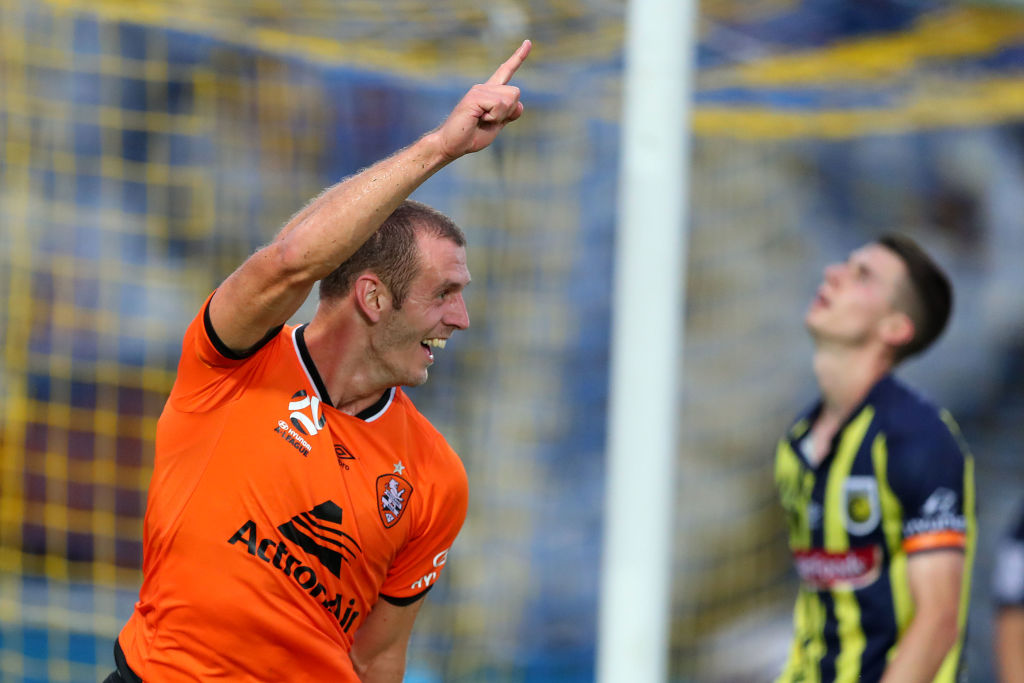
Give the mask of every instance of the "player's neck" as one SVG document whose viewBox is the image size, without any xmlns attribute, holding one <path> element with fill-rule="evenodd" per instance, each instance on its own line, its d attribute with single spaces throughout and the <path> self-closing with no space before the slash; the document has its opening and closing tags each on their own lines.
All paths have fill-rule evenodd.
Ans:
<svg viewBox="0 0 1024 683">
<path fill-rule="evenodd" d="M 822 410 L 823 417 L 840 424 L 846 420 L 857 406 L 861 404 L 874 385 L 891 371 L 891 362 L 870 349 L 859 348 L 823 347 L 819 346 L 814 355 L 813 364 L 814 370 L 822 396 L 823 405 Z"/>
<path fill-rule="evenodd" d="M 311 358 L 329 394 L 333 406 L 340 411 L 352 415 L 358 414 L 378 401 L 383 393 L 389 386 L 376 380 L 371 371 L 372 366 L 366 363 L 364 346 L 352 326 L 325 324 L 321 318 L 315 316 L 305 330 L 305 342 Z"/>
</svg>

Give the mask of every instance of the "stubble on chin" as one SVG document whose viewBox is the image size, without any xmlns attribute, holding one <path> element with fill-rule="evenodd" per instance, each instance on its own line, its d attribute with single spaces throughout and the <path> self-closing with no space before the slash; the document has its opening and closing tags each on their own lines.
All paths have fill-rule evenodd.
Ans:
<svg viewBox="0 0 1024 683">
<path fill-rule="evenodd" d="M 404 386 L 415 387 L 420 386 L 426 383 L 428 379 L 428 370 L 424 369 L 422 373 L 419 377 L 415 378 L 410 381 L 405 383 Z"/>
</svg>

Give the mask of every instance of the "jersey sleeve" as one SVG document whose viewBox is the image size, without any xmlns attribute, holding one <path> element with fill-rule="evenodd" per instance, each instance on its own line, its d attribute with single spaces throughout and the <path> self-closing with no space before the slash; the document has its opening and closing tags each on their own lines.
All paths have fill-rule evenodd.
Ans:
<svg viewBox="0 0 1024 683">
<path fill-rule="evenodd" d="M 997 606 L 1014 607 L 1024 607 L 1024 505 L 1020 505 L 1016 523 L 1000 540 L 996 552 L 992 581 L 992 594 Z"/>
<path fill-rule="evenodd" d="M 255 363 L 247 362 L 281 332 L 282 326 L 271 330 L 260 342 L 243 354 L 234 353 L 221 342 L 212 326 L 209 316 L 209 304 L 216 292 L 210 294 L 184 334 L 176 381 L 171 393 L 170 400 L 176 409 L 186 412 L 200 412 L 218 407 L 236 395 L 257 369 Z"/>
<path fill-rule="evenodd" d="M 936 549 L 964 549 L 967 542 L 967 515 L 973 512 L 966 509 L 966 501 L 973 500 L 973 493 L 966 490 L 970 480 L 966 474 L 967 456 L 958 439 L 944 421 L 937 417 L 915 430 L 893 436 L 889 441 L 889 480 L 903 510 L 902 546 L 908 554 Z"/>
<path fill-rule="evenodd" d="M 456 454 L 445 446 L 449 456 L 443 466 L 442 477 L 436 480 L 428 487 L 419 501 L 422 505 L 414 530 L 396 556 L 380 589 L 380 596 L 395 605 L 411 604 L 424 595 L 435 583 L 447 561 L 448 552 L 465 520 L 468 503 L 468 483 L 464 467 Z"/>
</svg>

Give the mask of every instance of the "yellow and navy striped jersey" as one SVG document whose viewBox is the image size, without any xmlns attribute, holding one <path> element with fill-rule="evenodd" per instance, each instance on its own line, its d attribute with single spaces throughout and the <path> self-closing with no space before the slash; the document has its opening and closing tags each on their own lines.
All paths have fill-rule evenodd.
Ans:
<svg viewBox="0 0 1024 683">
<path fill-rule="evenodd" d="M 941 548 L 962 548 L 966 556 L 960 611 L 960 639 L 947 657 L 935 681 L 956 681 L 960 668 L 976 532 L 973 460 L 953 418 L 890 375 L 878 382 L 837 433 L 824 460 L 813 467 L 803 453 L 808 434 L 821 409 L 820 401 L 800 416 L 776 446 L 775 481 L 788 522 L 789 543 L 801 584 L 794 613 L 794 641 L 779 683 L 879 680 L 914 612 L 906 571 L 908 554 Z"/>
</svg>

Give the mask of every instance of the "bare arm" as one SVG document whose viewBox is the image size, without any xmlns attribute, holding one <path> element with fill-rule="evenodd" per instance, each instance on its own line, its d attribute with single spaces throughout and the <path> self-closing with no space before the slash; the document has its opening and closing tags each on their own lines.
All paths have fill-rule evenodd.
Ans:
<svg viewBox="0 0 1024 683">
<path fill-rule="evenodd" d="M 406 148 L 330 188 L 295 215 L 270 244 L 256 252 L 222 283 L 209 306 L 210 320 L 221 341 L 231 350 L 244 351 L 258 342 L 272 328 L 284 323 L 302 304 L 315 283 L 353 254 L 393 210 L 429 177 L 459 157 L 486 148 L 505 125 L 519 118 L 523 110 L 518 88 L 507 84 L 530 52 L 531 42 L 527 41 L 483 84 L 473 86 L 439 127 Z"/>
<path fill-rule="evenodd" d="M 906 566 L 911 593 L 915 606 L 915 616 L 897 646 L 897 653 L 887 667 L 882 679 L 884 683 L 932 682 L 950 648 L 955 644 L 959 633 L 958 618 L 964 562 L 964 553 L 954 550 L 938 550 L 911 555 Z"/>
<path fill-rule="evenodd" d="M 382 599 L 374 607 L 356 633 L 350 655 L 354 667 L 362 683 L 401 683 L 405 668 L 407 647 L 415 619 L 422 604 L 423 598 L 407 606 L 396 606 Z"/>
<path fill-rule="evenodd" d="M 1024 683 L 1024 607 L 1004 607 L 999 610 L 996 621 L 995 649 L 998 661 L 999 679 L 1001 683 Z"/>
</svg>

